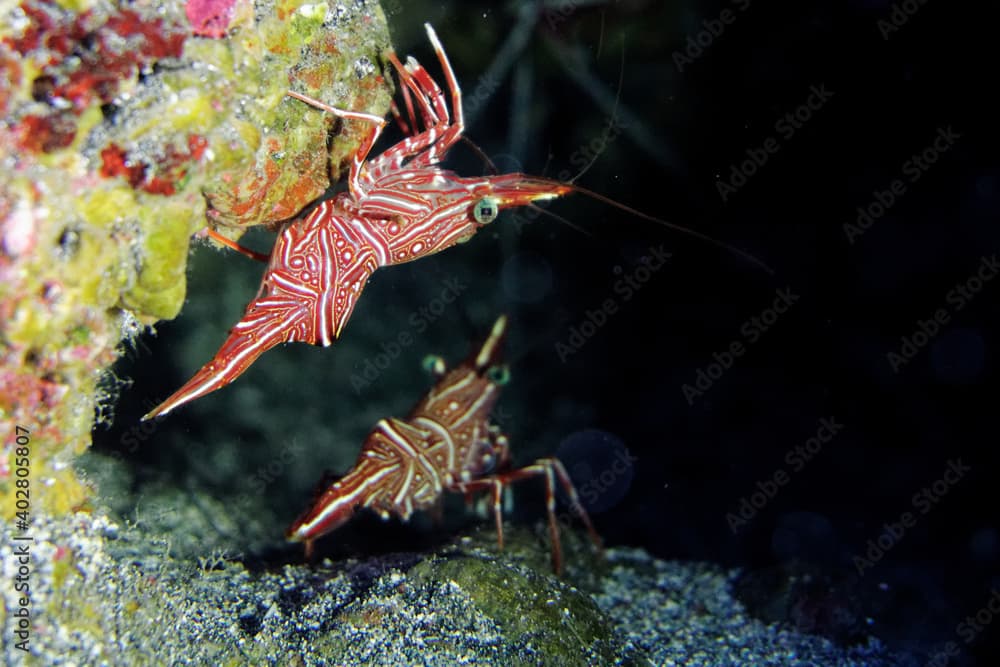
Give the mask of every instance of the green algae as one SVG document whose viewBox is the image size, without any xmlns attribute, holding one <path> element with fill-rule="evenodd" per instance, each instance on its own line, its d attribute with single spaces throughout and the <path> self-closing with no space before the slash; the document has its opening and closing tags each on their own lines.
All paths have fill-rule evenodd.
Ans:
<svg viewBox="0 0 1000 667">
<path fill-rule="evenodd" d="M 417 580 L 426 578 L 453 582 L 471 598 L 479 611 L 499 624 L 507 639 L 516 644 L 531 644 L 544 658 L 545 664 L 563 665 L 592 664 L 594 657 L 604 664 L 611 664 L 624 650 L 609 630 L 610 624 L 586 592 L 597 590 L 609 567 L 601 553 L 597 551 L 582 532 L 565 523 L 560 529 L 564 560 L 564 574 L 559 578 L 552 574 L 551 550 L 547 529 L 540 521 L 533 530 L 514 524 L 505 526 L 504 550 L 498 551 L 494 526 L 488 522 L 441 553 L 444 557 L 426 559 L 410 570 L 407 575 Z M 591 663 L 583 659 L 584 654 L 591 656 Z"/>
<path fill-rule="evenodd" d="M 477 610 L 496 622 L 509 642 L 515 645 L 530 647 L 531 652 L 543 656 L 546 665 L 569 665 L 592 664 L 595 659 L 604 664 L 613 664 L 621 648 L 611 631 L 607 620 L 590 597 L 548 575 L 498 559 L 460 557 L 428 559 L 418 564 L 408 572 L 408 577 L 418 585 L 423 581 L 448 582 L 470 597 Z M 527 660 L 522 664 L 537 664 L 536 660 Z"/>
<path fill-rule="evenodd" d="M 191 208 L 182 201 L 174 201 L 168 206 L 161 206 L 150 212 L 151 231 L 143 237 L 142 253 L 146 257 L 157 257 L 160 261 L 142 266 L 136 278 L 136 284 L 121 296 L 123 303 L 146 316 L 158 319 L 171 319 L 179 313 L 184 300 L 185 290 L 186 260 L 191 229 L 189 221 Z M 202 207 L 194 206 L 196 211 Z"/>
</svg>

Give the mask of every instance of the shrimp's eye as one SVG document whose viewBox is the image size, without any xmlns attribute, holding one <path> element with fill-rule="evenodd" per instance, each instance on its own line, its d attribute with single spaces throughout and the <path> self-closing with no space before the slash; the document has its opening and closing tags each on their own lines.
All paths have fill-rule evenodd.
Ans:
<svg viewBox="0 0 1000 667">
<path fill-rule="evenodd" d="M 497 385 L 504 385 L 510 380 L 510 374 L 508 366 L 506 364 L 490 367 L 487 371 L 487 378 L 493 383 Z"/>
<path fill-rule="evenodd" d="M 495 220 L 499 212 L 499 200 L 491 196 L 486 196 L 475 203 L 472 213 L 475 221 L 480 224 L 487 224 Z"/>
<path fill-rule="evenodd" d="M 435 355 L 427 355 L 422 362 L 422 367 L 434 377 L 440 377 L 444 375 L 446 371 L 446 365 L 444 360 L 442 357 Z"/>
</svg>

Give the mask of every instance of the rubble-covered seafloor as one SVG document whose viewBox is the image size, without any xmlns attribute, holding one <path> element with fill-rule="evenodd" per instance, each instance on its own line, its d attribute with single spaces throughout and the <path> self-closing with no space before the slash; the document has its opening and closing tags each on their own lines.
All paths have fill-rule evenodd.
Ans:
<svg viewBox="0 0 1000 667">
<path fill-rule="evenodd" d="M 102 514 L 81 513 L 35 526 L 36 550 L 44 564 L 33 576 L 36 621 L 27 657 L 4 641 L 5 664 L 88 665 L 148 664 L 295 665 L 399 664 L 587 665 L 594 664 L 719 665 L 908 665 L 916 663 L 891 655 L 875 638 L 846 648 L 824 638 L 751 618 L 731 593 L 736 572 L 705 564 L 660 561 L 637 549 L 610 549 L 604 561 L 587 556 L 586 541 L 568 532 L 569 559 L 566 577 L 560 581 L 545 571 L 547 545 L 530 531 L 513 529 L 507 556 L 498 557 L 488 529 L 438 550 L 435 554 L 395 553 L 366 559 L 249 569 L 240 561 L 210 553 L 196 559 L 173 558 L 170 534 L 153 535 L 134 524 L 117 523 Z M 0 556 L 6 570 L 13 561 L 8 545 Z"/>
</svg>

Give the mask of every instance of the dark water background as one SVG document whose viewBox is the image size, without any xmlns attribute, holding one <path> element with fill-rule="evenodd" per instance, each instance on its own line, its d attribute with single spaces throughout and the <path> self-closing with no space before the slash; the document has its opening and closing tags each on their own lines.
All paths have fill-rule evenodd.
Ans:
<svg viewBox="0 0 1000 667">
<path fill-rule="evenodd" d="M 579 485 L 608 544 L 640 546 L 663 558 L 703 560 L 755 569 L 801 561 L 860 579 L 860 587 L 891 592 L 890 611 L 876 623 L 896 643 L 956 641 L 965 660 L 987 659 L 989 624 L 968 643 L 957 623 L 984 608 L 999 585 L 1000 533 L 996 515 L 997 279 L 968 282 L 999 253 L 1000 168 L 994 151 L 995 115 L 980 103 L 996 72 L 981 72 L 979 21 L 932 0 L 890 26 L 894 6 L 885 2 L 809 3 L 791 9 L 754 1 L 726 3 L 633 3 L 386 3 L 395 46 L 437 71 L 421 23 L 434 23 L 463 84 L 471 136 L 502 169 L 566 177 L 596 157 L 578 183 L 643 211 L 683 224 L 752 253 L 774 269 L 773 277 L 733 254 L 576 195 L 547 207 L 586 233 L 544 216 L 530 222 L 509 212 L 466 246 L 376 274 L 338 345 L 327 350 L 297 346 L 271 351 L 233 385 L 170 414 L 132 457 L 141 481 L 162 476 L 230 498 L 287 442 L 299 443 L 295 459 L 262 487 L 277 542 L 323 468 L 342 470 L 351 463 L 366 431 L 382 415 L 403 415 L 429 385 L 419 361 L 432 351 L 456 361 L 501 311 L 512 317 L 508 354 L 514 375 L 501 400 L 501 419 L 519 464 L 558 451 Z M 212 354 L 257 288 L 261 268 L 242 258 L 201 248 L 194 253 L 187 308 L 119 368 L 135 382 L 122 399 L 113 428 L 97 433 L 98 449 L 119 449 L 140 413 L 180 385 Z M 377 521 L 342 529 L 353 550 L 406 548 Z M 521 489 L 515 521 L 541 517 L 540 493 Z M 905 520 L 902 535 L 886 537 L 872 568 L 858 566 L 871 541 Z M 458 147 L 449 166 L 468 174 L 483 172 L 475 154 Z M 648 274 L 641 258 L 660 246 L 672 257 Z M 372 382 L 361 382 L 367 364 L 383 365 Z M 867 229 L 858 225 L 859 206 L 874 214 Z M 414 343 L 393 349 L 400 332 L 412 333 Z M 635 289 L 621 285 L 628 278 L 649 278 Z M 454 304 L 440 299 L 446 290 L 459 293 Z M 610 298 L 615 313 L 595 315 Z"/>
</svg>

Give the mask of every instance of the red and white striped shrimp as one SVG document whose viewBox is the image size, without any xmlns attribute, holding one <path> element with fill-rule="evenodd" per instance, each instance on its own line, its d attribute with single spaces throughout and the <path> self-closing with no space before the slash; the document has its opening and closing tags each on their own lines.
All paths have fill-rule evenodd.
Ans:
<svg viewBox="0 0 1000 667">
<path fill-rule="evenodd" d="M 499 547 L 503 548 L 501 498 L 506 484 L 530 477 L 543 477 L 546 482 L 546 497 L 554 570 L 561 573 L 562 553 L 555 508 L 556 482 L 560 482 L 571 501 L 573 510 L 584 524 L 598 549 L 602 544 L 577 496 L 576 491 L 562 463 L 554 457 L 542 458 L 523 468 L 511 470 L 507 437 L 488 420 L 509 373 L 501 361 L 501 349 L 507 326 L 507 316 L 499 316 L 486 340 L 463 363 L 449 371 L 441 358 L 433 358 L 429 367 L 438 380 L 405 419 L 391 417 L 379 421 L 368 435 L 354 467 L 320 493 L 313 504 L 288 528 L 287 539 L 305 543 L 308 558 L 314 541 L 345 523 L 361 508 L 371 509 L 386 519 L 395 514 L 406 522 L 414 511 L 435 507 L 444 492 L 472 493 L 482 490 L 490 490 Z"/>
<path fill-rule="evenodd" d="M 301 221 L 292 221 L 282 229 L 273 248 L 258 293 L 215 356 L 184 385 L 143 418 L 150 419 L 225 386 L 242 374 L 263 352 L 281 343 L 300 342 L 328 346 L 339 337 L 369 278 L 376 269 L 418 259 L 467 240 L 495 219 L 500 210 L 560 196 L 573 188 L 518 173 L 467 179 L 435 166 L 464 132 L 461 95 L 449 62 L 432 27 L 425 27 L 441 62 L 451 94 L 454 118 L 450 118 L 443 92 L 421 65 L 411 58 L 405 66 L 393 55 L 389 56 L 405 88 L 415 99 L 426 129 L 414 133 L 369 162 L 366 157 L 385 126 L 385 119 L 368 114 L 339 110 L 291 91 L 289 95 L 342 117 L 369 121 L 373 126 L 352 160 L 348 191 L 321 203 Z"/>
<path fill-rule="evenodd" d="M 387 122 L 375 115 L 338 109 L 291 90 L 288 95 L 342 118 L 368 122 L 372 126 L 352 160 L 347 191 L 319 204 L 302 220 L 286 224 L 274 243 L 259 291 L 214 357 L 177 391 L 142 418 L 151 419 L 231 383 L 265 351 L 281 343 L 302 342 L 328 347 L 339 337 L 371 275 L 376 269 L 415 260 L 464 242 L 495 219 L 501 210 L 579 192 L 626 210 L 635 215 L 729 249 L 759 264 L 757 259 L 699 233 L 647 216 L 574 184 L 515 173 L 466 178 L 437 166 L 463 134 L 465 126 L 460 88 L 447 57 L 431 25 L 424 25 L 442 67 L 451 99 L 452 118 L 442 89 L 413 57 L 404 64 L 392 53 L 388 55 L 399 77 L 410 122 L 399 119 L 409 136 L 372 159 L 367 157 Z M 257 254 L 235 246 L 252 257 Z M 418 131 L 417 114 L 424 128 Z"/>
</svg>

